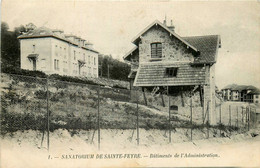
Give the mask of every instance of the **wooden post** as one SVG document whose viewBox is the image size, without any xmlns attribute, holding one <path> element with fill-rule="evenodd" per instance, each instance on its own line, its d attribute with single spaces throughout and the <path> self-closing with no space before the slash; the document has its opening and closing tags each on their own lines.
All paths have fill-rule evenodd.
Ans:
<svg viewBox="0 0 260 168">
<path fill-rule="evenodd" d="M 171 143 L 171 119 L 170 106 L 170 101 L 169 90 L 169 86 L 167 86 L 167 90 L 168 100 L 168 105 L 169 119 L 169 143 Z"/>
<path fill-rule="evenodd" d="M 200 97 L 201 107 L 205 106 L 204 105 L 203 100 L 202 88 L 203 89 L 202 85 L 200 85 Z M 203 112 L 204 112 L 204 111 L 203 110 Z M 203 113 L 203 115 L 204 115 L 204 114 Z"/>
<path fill-rule="evenodd" d="M 108 68 L 107 66 L 108 71 L 108 75 L 107 73 L 108 79 L 110 78 L 109 69 L 109 63 L 107 64 Z"/>
<path fill-rule="evenodd" d="M 229 126 L 231 126 L 231 105 L 229 105 Z"/>
<path fill-rule="evenodd" d="M 162 104 L 164 108 L 165 106 L 163 95 L 161 92 L 160 95 L 162 100 Z"/>
<path fill-rule="evenodd" d="M 192 133 L 193 129 L 192 118 L 193 117 L 192 114 L 192 92 L 189 94 L 191 94 L 190 97 L 190 115 L 191 119 L 190 117 L 191 127 L 191 142 L 192 140 Z"/>
<path fill-rule="evenodd" d="M 243 107 L 241 107 L 242 111 L 242 124 L 244 124 L 244 112 Z"/>
<path fill-rule="evenodd" d="M 250 129 L 250 107 L 248 107 L 248 132 Z"/>
<path fill-rule="evenodd" d="M 202 110 L 202 124 L 204 124 L 204 101 L 202 91 L 203 87 L 204 86 L 200 85 L 200 98 Z"/>
<path fill-rule="evenodd" d="M 183 87 L 181 87 L 181 95 L 182 107 L 184 107 L 185 106 L 184 101 L 183 91 Z"/>
<path fill-rule="evenodd" d="M 137 114 L 136 112 L 137 118 L 137 122 L 136 120 L 137 124 L 137 144 L 139 147 L 139 115 L 138 102 L 138 98 L 137 100 Z"/>
<path fill-rule="evenodd" d="M 47 101 L 46 99 L 47 103 L 47 148 L 49 152 L 49 131 L 50 127 L 49 114 L 50 116 L 49 111 L 49 96 L 48 81 L 48 75 L 46 79 L 47 80 L 46 85 L 47 94 L 46 95 Z"/>
<path fill-rule="evenodd" d="M 145 104 L 147 107 L 147 100 L 145 95 L 145 91 L 143 87 L 142 88 L 143 96 L 144 98 Z"/>
<path fill-rule="evenodd" d="M 98 85 L 98 119 L 97 117 L 98 121 L 98 148 L 100 151 L 100 111 L 99 107 L 100 105 L 100 85 Z"/>
<path fill-rule="evenodd" d="M 238 127 L 238 105 L 237 107 L 237 113 L 236 124 L 237 129 Z"/>
<path fill-rule="evenodd" d="M 255 128 L 257 125 L 257 112 L 255 107 Z"/>
<path fill-rule="evenodd" d="M 255 107 L 255 120 L 254 124 L 255 122 L 255 128 L 257 125 L 257 112 Z"/>
<path fill-rule="evenodd" d="M 209 138 L 209 102 L 211 101 L 208 101 L 207 104 L 207 138 Z"/>
<path fill-rule="evenodd" d="M 219 119 L 220 129 L 219 127 L 220 131 L 220 137 L 221 135 L 221 124 L 222 126 L 221 121 L 222 123 L 221 118 L 222 117 L 221 114 L 222 112 L 221 105 L 220 103 L 220 107 L 219 116 L 220 118 Z"/>
</svg>

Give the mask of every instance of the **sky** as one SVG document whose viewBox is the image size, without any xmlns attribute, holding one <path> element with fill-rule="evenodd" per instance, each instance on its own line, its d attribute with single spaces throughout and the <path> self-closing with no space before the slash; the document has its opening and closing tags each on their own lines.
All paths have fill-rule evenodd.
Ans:
<svg viewBox="0 0 260 168">
<path fill-rule="evenodd" d="M 252 85 L 260 87 L 260 1 L 242 1 L 238 2 L 232 1 L 223 1 L 219 2 L 207 1 L 197 1 L 193 2 L 177 1 L 169 1 L 165 0 L 161 1 L 102 1 L 65 0 L 2 0 L 1 9 L 1 20 L 7 22 L 11 31 L 15 27 L 32 23 L 38 27 L 45 26 L 50 28 L 61 29 L 67 34 L 71 33 L 79 36 L 93 43 L 96 50 L 103 54 L 111 54 L 115 59 L 123 60 L 123 56 L 135 46 L 131 42 L 133 38 L 156 19 L 162 22 L 166 16 L 168 24 L 172 20 L 175 27 L 175 32 L 181 36 L 211 35 L 216 34 L 221 36 L 222 47 L 219 49 L 216 66 L 216 84 L 220 89 L 229 84 L 237 83 L 236 84 Z"/>
</svg>

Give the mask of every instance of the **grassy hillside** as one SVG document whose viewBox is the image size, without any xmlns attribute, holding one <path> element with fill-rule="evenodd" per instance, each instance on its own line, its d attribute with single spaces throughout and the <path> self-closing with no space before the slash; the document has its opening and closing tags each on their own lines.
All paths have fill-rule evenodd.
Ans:
<svg viewBox="0 0 260 168">
<path fill-rule="evenodd" d="M 92 129 L 97 127 L 98 104 L 99 104 L 100 120 L 100 127 L 105 128 L 132 129 L 136 128 L 136 124 L 137 104 L 135 100 L 138 97 L 142 97 L 142 93 L 134 93 L 130 94 L 130 90 L 114 88 L 99 87 L 95 85 L 75 84 L 51 80 L 48 82 L 48 107 L 50 114 L 50 129 L 53 130 L 60 128 L 73 129 Z M 34 78 L 15 76 L 10 76 L 6 74 L 1 74 L 1 89 L 2 97 L 1 101 L 2 105 L 2 116 L 1 120 L 2 129 L 2 133 L 10 131 L 33 129 L 40 130 L 46 128 L 47 100 L 47 88 L 45 79 Z M 146 129 L 155 128 L 164 129 L 168 127 L 168 115 L 167 111 L 163 111 L 145 106 L 139 104 L 138 112 L 139 116 L 139 126 Z M 177 121 L 175 125 L 182 125 L 187 122 L 185 119 L 181 120 L 176 116 L 172 118 Z M 99 91 L 99 103 L 98 100 L 98 89 Z"/>
<path fill-rule="evenodd" d="M 93 129 L 97 129 L 98 125 L 98 112 L 99 110 L 100 127 L 104 129 L 135 129 L 137 125 L 137 113 L 140 128 L 149 129 L 168 129 L 170 125 L 168 115 L 168 97 L 164 95 L 162 100 L 162 96 L 153 96 L 148 92 L 145 93 L 147 100 L 147 106 L 145 103 L 142 92 L 138 91 L 132 91 L 125 89 L 113 88 L 95 85 L 75 83 L 53 80 L 48 80 L 48 89 L 46 79 L 28 77 L 24 77 L 13 75 L 1 74 L 1 120 L 2 134 L 19 130 L 26 130 L 30 129 L 37 130 L 44 130 L 47 126 L 47 107 L 50 114 L 50 130 L 52 131 L 60 128 L 71 129 L 82 129 L 86 130 Z M 190 100 L 188 93 L 184 93 L 183 106 L 182 105 L 181 95 L 177 95 L 171 98 L 171 105 L 179 105 L 179 112 L 171 111 L 171 127 L 174 128 L 180 127 L 185 128 L 190 128 Z M 193 127 L 199 127 L 202 122 L 202 108 L 200 104 L 198 92 L 193 97 Z M 47 94 L 48 96 L 48 104 L 47 101 Z M 137 108 L 137 101 L 138 103 L 138 111 Z"/>
</svg>

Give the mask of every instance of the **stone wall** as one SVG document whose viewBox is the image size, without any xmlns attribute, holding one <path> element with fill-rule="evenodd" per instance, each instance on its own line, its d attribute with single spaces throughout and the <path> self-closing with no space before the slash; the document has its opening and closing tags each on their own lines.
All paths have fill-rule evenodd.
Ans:
<svg viewBox="0 0 260 168">
<path fill-rule="evenodd" d="M 162 60 L 168 61 L 166 60 L 193 62 L 194 58 L 192 54 L 188 51 L 187 47 L 179 40 L 168 32 L 159 26 L 154 26 L 147 32 L 141 37 L 141 41 L 139 43 L 139 52 L 140 62 L 149 62 L 151 59 L 151 43 L 157 42 L 161 42 L 162 44 Z"/>
</svg>

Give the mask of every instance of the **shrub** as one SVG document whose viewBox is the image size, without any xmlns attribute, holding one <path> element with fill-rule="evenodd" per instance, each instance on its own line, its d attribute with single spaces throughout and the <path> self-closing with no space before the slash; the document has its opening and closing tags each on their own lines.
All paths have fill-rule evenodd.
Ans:
<svg viewBox="0 0 260 168">
<path fill-rule="evenodd" d="M 29 76 L 44 78 L 48 77 L 47 76 L 44 72 L 38 71 L 33 71 L 21 69 L 16 68 L 12 67 L 2 67 L 2 69 L 1 69 L 3 73 L 7 73 L 20 75 Z"/>
<path fill-rule="evenodd" d="M 51 76 L 50 74 L 50 79 L 58 80 L 68 82 L 80 83 L 85 84 L 98 85 L 98 84 L 92 81 L 88 80 L 83 80 L 76 77 L 64 76 L 63 76 L 56 74 L 52 74 Z"/>
</svg>

